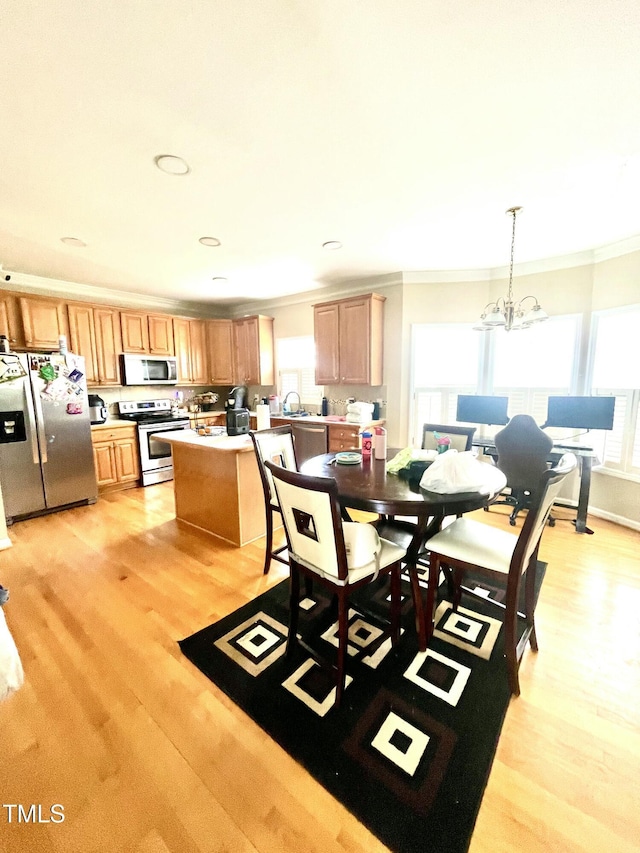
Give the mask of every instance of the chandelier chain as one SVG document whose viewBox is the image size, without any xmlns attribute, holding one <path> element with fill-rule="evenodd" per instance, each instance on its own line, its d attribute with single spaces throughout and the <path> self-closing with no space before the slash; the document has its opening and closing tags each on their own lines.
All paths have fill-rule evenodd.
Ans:
<svg viewBox="0 0 640 853">
<path fill-rule="evenodd" d="M 497 327 L 503 327 L 505 331 L 525 329 L 534 324 L 548 319 L 548 315 L 543 311 L 536 297 L 532 295 L 527 295 L 514 304 L 513 297 L 513 283 L 516 219 L 517 215 L 522 209 L 519 205 L 510 208 L 505 212 L 512 216 L 512 230 L 508 288 L 506 298 L 501 296 L 486 305 L 480 317 L 480 324 L 473 327 L 480 331 L 490 331 Z M 525 309 L 525 305 L 530 305 L 529 309 Z"/>
<path fill-rule="evenodd" d="M 513 280 L 514 255 L 516 220 L 517 214 L 521 208 L 519 207 L 512 207 L 507 212 L 512 214 L 512 234 L 510 260 L 510 268 L 508 290 L 508 296 L 507 298 L 509 303 L 513 303 L 513 290 L 512 286 Z"/>
</svg>

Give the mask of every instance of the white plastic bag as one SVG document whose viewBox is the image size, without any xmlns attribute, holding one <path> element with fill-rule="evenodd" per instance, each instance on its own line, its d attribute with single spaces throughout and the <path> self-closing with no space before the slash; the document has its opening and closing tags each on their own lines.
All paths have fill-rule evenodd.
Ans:
<svg viewBox="0 0 640 853">
<path fill-rule="evenodd" d="M 23 684 L 24 677 L 21 661 L 15 643 L 7 625 L 2 609 L 0 607 L 0 701 L 6 698 Z"/>
<path fill-rule="evenodd" d="M 425 471 L 420 482 L 420 487 L 432 492 L 444 494 L 450 494 L 470 492 L 479 492 L 492 496 L 504 487 L 504 475 L 492 465 L 478 461 L 472 451 L 459 452 L 453 448 L 439 455 L 431 465 Z"/>
</svg>

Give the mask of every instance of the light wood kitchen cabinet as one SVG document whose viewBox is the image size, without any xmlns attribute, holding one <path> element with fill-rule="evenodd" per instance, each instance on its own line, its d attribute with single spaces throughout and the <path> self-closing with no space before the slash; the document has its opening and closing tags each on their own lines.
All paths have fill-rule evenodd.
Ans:
<svg viewBox="0 0 640 853">
<path fill-rule="evenodd" d="M 126 425 L 92 430 L 92 440 L 95 470 L 99 492 L 112 491 L 135 487 L 139 483 L 140 471 L 138 449 L 138 442 L 135 425 Z"/>
<path fill-rule="evenodd" d="M 336 452 L 348 450 L 359 449 L 360 445 L 359 431 L 363 428 L 361 425 L 331 424 L 328 427 L 328 452 Z"/>
<path fill-rule="evenodd" d="M 233 321 L 235 376 L 235 382 L 247 385 L 274 385 L 274 355 L 273 318 L 260 315 L 256 315 Z"/>
<path fill-rule="evenodd" d="M 4 335 L 10 343 L 9 322 L 9 316 L 8 311 L 7 300 L 3 299 L 0 299 L 0 335 Z"/>
<path fill-rule="evenodd" d="M 120 326 L 120 312 L 114 308 L 93 306 L 87 303 L 70 303 L 68 307 L 69 331 L 69 349 L 85 358 L 85 371 L 88 385 L 120 385 L 119 362 L 119 354 L 122 350 Z"/>
<path fill-rule="evenodd" d="M 172 325 L 173 317 L 165 315 L 148 314 L 149 341 L 149 353 L 157 355 L 172 355 L 175 353 L 173 337 L 173 327 Z"/>
<path fill-rule="evenodd" d="M 228 319 L 214 319 L 206 321 L 207 337 L 207 345 L 209 360 L 209 382 L 214 385 L 233 385 L 235 381 L 234 364 L 234 349 L 233 322 Z"/>
<path fill-rule="evenodd" d="M 0 291 L 0 335 L 5 335 L 9 342 L 10 348 L 24 347 L 24 339 L 20 329 L 19 314 L 16 296 L 11 293 Z"/>
<path fill-rule="evenodd" d="M 120 311 L 121 323 L 122 347 L 124 352 L 160 355 L 174 355 L 173 319 L 172 315 L 150 314 L 146 312 Z"/>
<path fill-rule="evenodd" d="M 206 321 L 182 318 L 173 318 L 174 345 L 177 358 L 178 372 L 178 383 L 183 384 L 207 384 L 208 380 L 207 348 L 206 339 Z"/>
<path fill-rule="evenodd" d="M 316 348 L 316 385 L 344 384 L 381 385 L 383 378 L 383 309 L 385 297 L 375 294 L 361 296 L 314 305 L 314 336 Z"/>
<path fill-rule="evenodd" d="M 66 303 L 61 300 L 30 296 L 19 298 L 20 311 L 24 333 L 24 344 L 26 348 L 36 350 L 59 350 L 59 336 L 68 334 Z"/>
</svg>

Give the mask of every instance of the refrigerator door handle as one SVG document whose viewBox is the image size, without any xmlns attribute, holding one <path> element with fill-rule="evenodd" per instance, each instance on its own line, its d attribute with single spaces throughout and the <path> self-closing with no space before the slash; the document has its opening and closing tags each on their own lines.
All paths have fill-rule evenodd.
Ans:
<svg viewBox="0 0 640 853">
<path fill-rule="evenodd" d="M 44 425 L 44 418 L 39 390 L 32 381 L 33 397 L 35 402 L 36 424 L 40 447 L 40 462 L 45 464 L 48 460 L 47 455 L 47 446 Z"/>
<path fill-rule="evenodd" d="M 34 409 L 33 401 L 30 384 L 27 384 L 28 380 L 27 378 L 24 384 L 24 391 L 26 408 L 31 426 L 37 425 L 37 421 Z M 30 427 L 29 431 L 33 463 L 40 464 L 40 454 L 36 429 Z"/>
</svg>

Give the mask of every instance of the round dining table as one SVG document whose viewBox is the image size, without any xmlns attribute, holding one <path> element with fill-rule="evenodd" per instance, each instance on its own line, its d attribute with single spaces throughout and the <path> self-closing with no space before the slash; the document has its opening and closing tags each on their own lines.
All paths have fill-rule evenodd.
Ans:
<svg viewBox="0 0 640 853">
<path fill-rule="evenodd" d="M 491 488 L 461 493 L 435 493 L 422 488 L 417 480 L 406 479 L 401 475 L 387 472 L 387 460 L 364 458 L 356 464 L 341 464 L 336 461 L 336 453 L 326 453 L 309 459 L 300 465 L 300 472 L 307 475 L 332 478 L 336 481 L 344 517 L 348 518 L 348 509 L 377 513 L 380 517 L 376 525 L 381 536 L 395 541 L 406 548 L 406 562 L 412 589 L 420 647 L 424 651 L 433 629 L 433 615 L 438 578 L 432 577 L 430 568 L 427 590 L 427 601 L 424 605 L 418 577 L 417 566 L 420 553 L 428 539 L 441 528 L 442 520 L 447 516 L 456 516 L 488 506 L 506 485 L 506 477 L 493 466 L 491 474 Z M 415 522 L 396 520 L 398 516 L 415 518 Z M 397 450 L 389 449 L 389 458 L 393 458 Z"/>
</svg>

